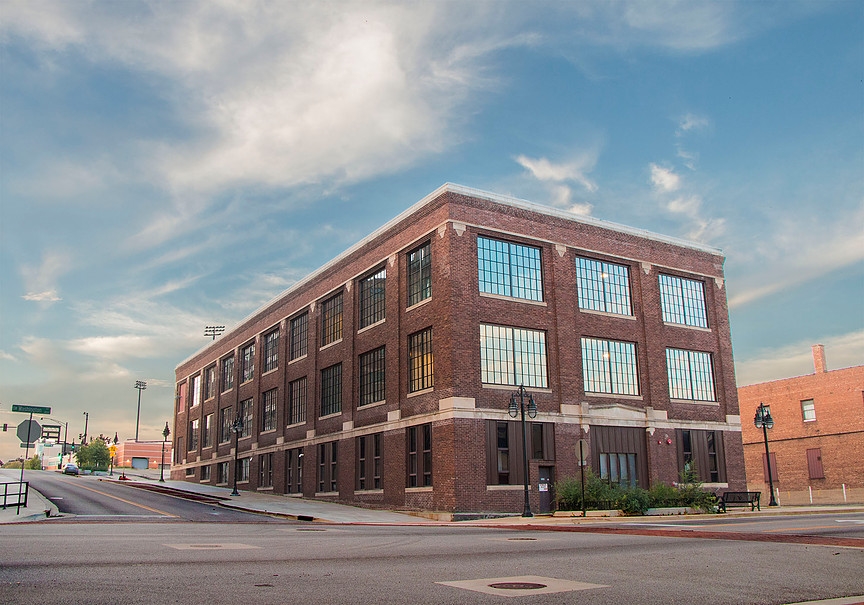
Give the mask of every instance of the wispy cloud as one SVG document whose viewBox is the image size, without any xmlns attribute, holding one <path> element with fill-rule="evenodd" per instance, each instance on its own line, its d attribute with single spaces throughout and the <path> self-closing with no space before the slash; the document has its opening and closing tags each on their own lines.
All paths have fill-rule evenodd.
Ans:
<svg viewBox="0 0 864 605">
<path fill-rule="evenodd" d="M 843 334 L 830 335 L 813 342 L 801 341 L 780 347 L 756 351 L 754 355 L 747 358 L 736 359 L 736 376 L 738 385 L 743 386 L 757 383 L 810 374 L 814 372 L 811 345 L 824 343 L 829 370 L 845 368 L 864 364 L 864 329 Z"/>
<path fill-rule="evenodd" d="M 702 195 L 681 191 L 684 187 L 684 179 L 672 169 L 652 163 L 649 167 L 649 181 L 656 197 L 666 212 L 685 221 L 685 237 L 697 241 L 703 241 L 715 239 L 725 231 L 725 220 L 721 218 L 713 218 L 705 216 Z"/>
<path fill-rule="evenodd" d="M 531 177 L 544 184 L 549 192 L 551 205 L 567 209 L 577 214 L 586 215 L 590 214 L 593 207 L 590 203 L 584 201 L 578 202 L 573 199 L 574 192 L 572 184 L 578 185 L 580 189 L 592 194 L 597 191 L 598 185 L 589 175 L 596 165 L 599 153 L 595 150 L 579 152 L 573 159 L 555 163 L 547 158 L 530 158 L 524 155 L 517 156 L 514 161 L 527 170 Z"/>
<path fill-rule="evenodd" d="M 673 192 L 679 189 L 681 185 L 681 178 L 671 169 L 662 167 L 652 163 L 650 166 L 650 180 L 656 191 L 665 193 L 669 192 Z"/>
<path fill-rule="evenodd" d="M 45 303 L 53 303 L 61 300 L 56 283 L 58 278 L 70 268 L 70 260 L 68 254 L 61 253 L 56 251 L 48 251 L 43 253 L 42 262 L 38 265 L 24 265 L 20 269 L 26 291 L 22 297 L 26 300 Z"/>
</svg>

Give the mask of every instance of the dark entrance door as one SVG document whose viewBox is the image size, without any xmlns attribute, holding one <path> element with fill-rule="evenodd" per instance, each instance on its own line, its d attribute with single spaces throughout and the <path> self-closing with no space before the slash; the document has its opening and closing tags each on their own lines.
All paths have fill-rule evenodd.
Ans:
<svg viewBox="0 0 864 605">
<path fill-rule="evenodd" d="M 552 480 L 553 482 L 554 467 L 550 466 L 539 466 L 539 482 L 538 486 L 539 498 L 539 513 L 542 514 L 552 512 L 552 505 L 554 498 L 553 487 Z"/>
</svg>

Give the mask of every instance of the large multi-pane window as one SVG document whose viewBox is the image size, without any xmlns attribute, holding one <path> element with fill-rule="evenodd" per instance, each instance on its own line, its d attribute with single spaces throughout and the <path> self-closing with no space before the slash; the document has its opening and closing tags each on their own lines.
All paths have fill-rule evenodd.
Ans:
<svg viewBox="0 0 864 605">
<path fill-rule="evenodd" d="M 201 474 L 200 481 L 205 482 L 209 482 L 211 478 L 211 465 L 206 465 L 201 467 Z"/>
<path fill-rule="evenodd" d="M 308 311 L 301 314 L 290 321 L 290 349 L 289 354 L 291 361 L 307 355 L 308 332 Z"/>
<path fill-rule="evenodd" d="M 232 415 L 232 407 L 221 408 L 219 419 L 220 423 L 219 442 L 221 443 L 230 442 L 232 433 L 231 428 L 233 420 Z"/>
<path fill-rule="evenodd" d="M 205 448 L 212 446 L 213 428 L 213 413 L 207 414 L 204 418 L 202 429 L 202 447 Z"/>
<path fill-rule="evenodd" d="M 253 379 L 254 374 L 254 368 L 255 348 L 254 343 L 252 343 L 242 349 L 241 354 L 241 384 Z"/>
<path fill-rule="evenodd" d="M 703 282 L 667 275 L 659 274 L 659 283 L 661 299 L 662 316 L 664 322 L 702 328 L 708 328 L 706 310 L 704 286 Z"/>
<path fill-rule="evenodd" d="M 253 412 L 253 400 L 251 397 L 240 402 L 239 407 L 239 416 L 243 423 L 242 429 L 238 437 L 242 438 L 250 436 L 252 432 Z"/>
<path fill-rule="evenodd" d="M 221 377 L 222 385 L 221 390 L 224 392 L 233 388 L 234 382 L 234 356 L 222 360 L 221 369 L 222 376 Z"/>
<path fill-rule="evenodd" d="M 408 351 L 409 360 L 408 391 L 415 392 L 434 387 L 434 364 L 432 344 L 432 329 L 431 327 L 409 336 Z"/>
<path fill-rule="evenodd" d="M 306 421 L 307 387 L 307 379 L 305 376 L 289 383 L 288 388 L 288 425 L 303 423 Z"/>
<path fill-rule="evenodd" d="M 195 419 L 189 422 L 189 426 L 188 443 L 189 451 L 194 451 L 198 449 L 200 419 Z"/>
<path fill-rule="evenodd" d="M 577 290 L 579 308 L 587 310 L 623 315 L 632 315 L 629 276 L 629 270 L 627 266 L 581 257 L 576 257 L 576 266 Z"/>
<path fill-rule="evenodd" d="M 298 493 L 302 494 L 303 490 L 303 460 L 304 456 L 303 452 L 303 448 L 290 449 L 286 453 L 286 493 Z"/>
<path fill-rule="evenodd" d="M 261 404 L 262 411 L 261 418 L 261 431 L 276 430 L 277 402 L 277 397 L 278 389 L 274 388 L 264 392 L 262 395 Z"/>
<path fill-rule="evenodd" d="M 625 395 L 639 395 L 638 372 L 636 349 L 635 343 L 614 341 L 583 337 L 581 340 L 584 388 L 585 392 Z"/>
<path fill-rule="evenodd" d="M 342 364 L 340 363 L 321 370 L 321 416 L 325 416 L 341 412 L 342 380 Z"/>
<path fill-rule="evenodd" d="M 338 341 L 342 338 L 343 320 L 343 296 L 340 292 L 339 294 L 325 301 L 321 305 L 321 325 L 322 329 L 321 340 L 322 346 Z"/>
<path fill-rule="evenodd" d="M 251 458 L 247 457 L 236 461 L 236 465 L 235 470 L 238 483 L 239 482 L 248 482 L 250 475 L 250 466 Z"/>
<path fill-rule="evenodd" d="M 407 279 L 408 303 L 409 307 L 431 297 L 431 264 L 430 243 L 427 243 L 419 247 L 408 253 Z"/>
<path fill-rule="evenodd" d="M 666 353 L 670 398 L 675 399 L 680 399 L 700 401 L 716 401 L 711 353 L 667 348 Z"/>
<path fill-rule="evenodd" d="M 223 462 L 217 463 L 217 484 L 224 484 L 228 483 L 229 477 L 228 475 L 229 463 L 227 461 Z"/>
<path fill-rule="evenodd" d="M 488 384 L 495 384 L 546 388 L 548 384 L 545 333 L 541 331 L 492 325 L 480 324 L 481 382 Z"/>
<path fill-rule="evenodd" d="M 423 425 L 408 427 L 407 436 L 408 467 L 407 482 L 407 487 L 425 487 L 432 486 L 432 427 L 431 422 Z"/>
<path fill-rule="evenodd" d="M 185 381 L 178 384 L 177 387 L 177 406 L 178 412 L 184 412 L 186 407 L 187 391 L 187 382 Z"/>
<path fill-rule="evenodd" d="M 201 375 L 199 374 L 194 376 L 192 382 L 192 402 L 191 407 L 195 407 L 201 403 L 201 398 L 202 394 L 201 389 Z"/>
<path fill-rule="evenodd" d="M 273 486 L 273 453 L 267 453 L 265 454 L 259 455 L 258 464 L 259 475 L 258 486 L 260 488 L 267 488 Z"/>
<path fill-rule="evenodd" d="M 331 442 L 319 444 L 318 449 L 318 492 L 334 492 L 338 490 L 337 484 L 338 476 L 338 441 L 331 441 Z"/>
<path fill-rule="evenodd" d="M 215 365 L 212 365 L 205 370 L 204 391 L 204 397 L 206 401 L 215 396 L 216 390 L 216 382 L 217 370 Z"/>
<path fill-rule="evenodd" d="M 381 451 L 381 434 L 377 433 L 372 435 L 357 437 L 357 490 L 379 489 L 382 487 L 381 480 L 381 462 L 382 456 Z"/>
<path fill-rule="evenodd" d="M 520 484 L 524 481 L 522 466 L 522 432 L 521 423 L 509 421 L 487 420 L 486 424 L 487 462 L 487 485 L 511 485 Z M 528 423 L 526 445 L 529 458 L 533 460 L 554 460 L 554 423 Z"/>
<path fill-rule="evenodd" d="M 359 281 L 359 317 L 361 329 L 376 323 L 385 319 L 385 300 L 386 278 L 386 268 L 382 268 L 374 274 Z"/>
<path fill-rule="evenodd" d="M 607 482 L 618 485 L 624 488 L 629 488 L 636 487 L 638 482 L 637 454 L 633 453 L 600 453 L 598 456 L 600 478 Z"/>
<path fill-rule="evenodd" d="M 679 471 L 686 480 L 697 480 L 701 482 L 724 482 L 726 478 L 722 452 L 722 431 L 678 429 L 679 457 Z"/>
<path fill-rule="evenodd" d="M 385 348 L 384 346 L 359 356 L 359 367 L 360 399 L 359 404 L 361 406 L 383 401 L 385 400 Z"/>
<path fill-rule="evenodd" d="M 479 284 L 479 292 L 535 301 L 543 301 L 543 290 L 540 249 L 533 247 L 482 237 L 477 237 Z"/>
<path fill-rule="evenodd" d="M 279 329 L 277 329 L 270 332 L 264 336 L 264 344 L 263 342 L 264 353 L 263 372 L 268 372 L 278 368 Z"/>
</svg>

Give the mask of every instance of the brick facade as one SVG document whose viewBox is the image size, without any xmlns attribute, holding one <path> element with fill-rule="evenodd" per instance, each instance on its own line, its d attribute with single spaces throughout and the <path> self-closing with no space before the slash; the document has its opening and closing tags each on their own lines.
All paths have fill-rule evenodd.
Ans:
<svg viewBox="0 0 864 605">
<path fill-rule="evenodd" d="M 228 480 L 233 479 L 234 439 L 220 442 L 220 410 L 227 409 L 233 419 L 240 402 L 251 397 L 254 403 L 252 434 L 238 439 L 240 459 L 251 456 L 250 478 L 238 487 L 286 493 L 286 450 L 303 448 L 303 495 L 367 505 L 459 512 L 522 511 L 521 445 L 516 438 L 502 452 L 493 452 L 496 422 L 513 422 L 507 408 L 517 384 L 482 384 L 480 329 L 484 324 L 531 331 L 545 339 L 545 383 L 525 389 L 533 395 L 538 414 L 531 422 L 553 426 L 552 430 L 538 428 L 530 459 L 531 507 L 540 507 L 539 474 L 551 470 L 553 482 L 580 474 L 574 447 L 581 436 L 589 441 L 589 463 L 596 473 L 610 472 L 604 464 L 635 464 L 647 483 L 676 481 L 681 470 L 681 431 L 711 432 L 723 479 L 707 482 L 710 488 L 744 489 L 745 477 L 721 254 L 718 250 L 459 186 L 445 185 L 259 310 L 176 368 L 178 400 L 175 417 L 173 478 L 201 481 L 201 467 L 229 463 Z M 538 301 L 481 292 L 478 283 L 478 236 L 538 249 L 543 294 Z M 637 394 L 619 395 L 584 392 L 582 337 L 633 343 Z M 577 299 L 576 256 L 626 267 L 631 312 L 625 315 L 581 309 Z M 663 321 L 658 280 L 660 272 L 702 284 L 707 327 L 691 327 Z M 670 398 L 666 348 L 699 352 L 710 359 L 713 396 L 704 400 Z M 409 393 L 409 339 L 413 336 L 431 327 L 434 386 Z M 385 400 L 360 407 L 360 355 L 384 346 Z M 360 329 L 359 280 L 386 268 L 385 318 Z M 358 437 L 381 433 L 381 489 L 357 490 L 359 461 Z M 428 242 L 431 259 L 431 296 L 408 307 L 409 253 Z M 639 454 L 599 449 L 591 428 L 638 429 Z M 342 363 L 341 412 L 321 417 L 321 370 Z M 340 291 L 343 297 L 342 338 L 321 347 L 321 304 Z M 318 492 L 319 444 L 338 440 L 338 491 Z M 308 384 L 305 422 L 288 425 L 288 383 L 305 376 Z M 308 354 L 289 362 L 290 321 L 308 311 Z M 279 329 L 278 368 L 261 375 L 264 336 Z M 277 429 L 262 432 L 262 392 L 277 388 Z M 193 380 L 215 364 L 218 385 L 191 407 Z M 408 431 L 431 423 L 432 451 L 411 456 Z M 241 350 L 255 343 L 255 370 L 251 379 L 240 385 Z M 209 414 L 215 433 L 206 448 L 199 433 L 195 449 L 190 450 L 191 422 L 198 420 L 199 432 Z M 272 485 L 259 485 L 259 456 L 274 453 Z M 234 386 L 224 389 L 220 379 L 222 359 L 234 356 Z M 431 466 L 431 485 L 410 485 L 412 468 Z M 511 475 L 502 479 L 488 461 L 509 461 Z M 207 482 L 218 483 L 218 473 L 213 469 Z"/>
<path fill-rule="evenodd" d="M 743 412 L 742 433 L 748 481 L 752 490 L 768 492 L 768 481 L 763 462 L 765 455 L 763 430 L 755 428 L 752 417 L 761 402 L 769 407 L 775 425 L 768 431 L 769 449 L 776 461 L 775 488 L 785 492 L 801 490 L 828 490 L 840 488 L 864 488 L 864 365 L 828 371 L 822 345 L 814 345 L 814 374 L 739 387 L 739 401 Z M 812 419 L 805 420 L 804 403 L 812 400 L 812 409 L 806 406 Z M 813 460 L 808 462 L 808 449 Z"/>
</svg>

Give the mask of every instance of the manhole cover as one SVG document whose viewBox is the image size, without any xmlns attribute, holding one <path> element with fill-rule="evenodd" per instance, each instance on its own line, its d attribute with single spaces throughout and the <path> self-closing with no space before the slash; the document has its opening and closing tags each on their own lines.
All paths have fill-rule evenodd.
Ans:
<svg viewBox="0 0 864 605">
<path fill-rule="evenodd" d="M 190 543 L 189 548 L 221 548 L 221 545 L 217 544 L 191 544 Z"/>
<path fill-rule="evenodd" d="M 306 532 L 321 532 L 326 531 L 325 529 L 311 528 L 299 528 L 295 531 Z"/>
<path fill-rule="evenodd" d="M 538 538 L 526 537 L 519 537 L 515 538 L 509 538 L 506 540 L 511 541 L 536 541 L 537 539 Z"/>
<path fill-rule="evenodd" d="M 506 590 L 523 590 L 542 589 L 548 586 L 544 584 L 527 582 L 499 582 L 487 585 L 492 588 Z"/>
</svg>

